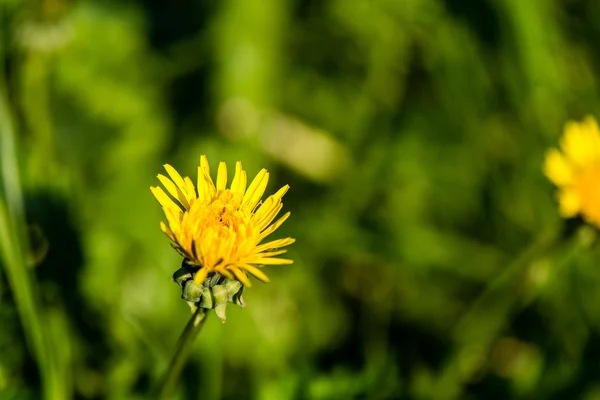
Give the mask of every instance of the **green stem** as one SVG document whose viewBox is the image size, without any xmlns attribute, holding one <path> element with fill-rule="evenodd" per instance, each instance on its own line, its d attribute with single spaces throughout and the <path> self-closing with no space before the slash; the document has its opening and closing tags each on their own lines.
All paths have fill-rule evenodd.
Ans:
<svg viewBox="0 0 600 400">
<path fill-rule="evenodd" d="M 207 314 L 205 309 L 198 307 L 185 328 L 177 344 L 177 348 L 167 371 L 160 384 L 158 392 L 158 399 L 164 399 L 171 398 L 170 396 L 191 350 L 193 342 L 202 329 L 206 319 Z"/>
</svg>

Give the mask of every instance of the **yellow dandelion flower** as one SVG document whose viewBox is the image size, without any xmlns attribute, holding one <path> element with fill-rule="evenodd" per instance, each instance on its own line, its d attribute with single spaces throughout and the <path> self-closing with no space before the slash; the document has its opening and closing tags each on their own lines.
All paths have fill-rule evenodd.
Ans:
<svg viewBox="0 0 600 400">
<path fill-rule="evenodd" d="M 554 148 L 548 150 L 545 157 L 544 173 L 558 188 L 558 196 L 560 215 L 567 218 L 580 215 L 588 222 L 600 228 L 600 131 L 596 120 L 589 115 L 581 122 L 568 122 L 565 126 L 564 133 L 560 143 L 561 151 Z"/>
<path fill-rule="evenodd" d="M 292 244 L 296 239 L 285 238 L 262 243 L 264 239 L 275 231 L 290 216 L 289 211 L 276 221 L 272 222 L 282 209 L 282 198 L 290 186 L 284 186 L 262 203 L 261 199 L 268 183 L 269 174 L 264 168 L 260 171 L 248 187 L 246 173 L 242 168 L 241 162 L 237 162 L 234 177 L 227 189 L 227 168 L 224 162 L 219 163 L 216 185 L 211 178 L 207 158 L 203 155 L 200 160 L 196 187 L 189 177 L 182 178 L 180 174 L 168 164 L 164 166 L 169 177 L 159 174 L 158 178 L 171 197 L 160 187 L 150 187 L 152 193 L 163 208 L 168 224 L 161 222 L 160 226 L 162 230 L 172 242 L 172 246 L 186 259 L 188 264 L 198 268 L 194 278 L 195 284 L 202 284 L 208 277 L 216 274 L 231 280 L 236 279 L 246 286 L 251 286 L 247 273 L 266 283 L 269 278 L 259 269 L 265 265 L 291 264 L 292 260 L 275 257 L 287 252 L 281 248 Z"/>
</svg>

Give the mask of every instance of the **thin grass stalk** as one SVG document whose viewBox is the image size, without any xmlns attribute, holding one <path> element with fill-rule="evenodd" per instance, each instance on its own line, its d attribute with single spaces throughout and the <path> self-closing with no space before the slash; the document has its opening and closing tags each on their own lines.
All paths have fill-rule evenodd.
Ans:
<svg viewBox="0 0 600 400">
<path fill-rule="evenodd" d="M 552 274 L 556 275 L 559 269 L 564 265 L 579 251 L 589 245 L 590 241 L 589 226 L 583 226 L 573 235 L 567 239 L 562 236 L 564 229 L 563 225 L 558 224 L 553 228 L 543 232 L 508 265 L 502 272 L 471 305 L 457 323 L 453 330 L 452 335 L 455 342 L 455 351 L 443 368 L 436 385 L 439 389 L 436 393 L 440 399 L 455 399 L 460 398 L 463 382 L 461 374 L 467 376 L 474 371 L 463 363 L 462 369 L 459 367 L 466 348 L 486 349 L 516 311 L 524 307 L 536 298 L 538 293 L 535 287 L 525 290 L 519 284 L 523 279 L 526 270 L 537 260 L 542 260 L 558 248 L 562 247 L 564 254 L 552 264 Z"/>
<path fill-rule="evenodd" d="M 6 274 L 19 315 L 24 332 L 26 342 L 37 363 L 40 372 L 43 398 L 48 399 L 65 399 L 65 392 L 62 388 L 61 378 L 57 372 L 48 341 L 48 337 L 44 333 L 44 325 L 38 300 L 36 287 L 27 264 L 27 256 L 29 249 L 26 233 L 26 227 L 16 152 L 15 132 L 12 118 L 2 82 L 0 80 L 0 169 L 1 175 L 0 208 L 0 260 Z"/>
</svg>

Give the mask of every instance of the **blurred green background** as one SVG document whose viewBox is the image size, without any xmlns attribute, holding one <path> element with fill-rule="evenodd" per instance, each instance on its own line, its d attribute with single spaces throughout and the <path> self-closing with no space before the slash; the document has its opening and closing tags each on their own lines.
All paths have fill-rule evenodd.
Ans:
<svg viewBox="0 0 600 400">
<path fill-rule="evenodd" d="M 600 252 L 593 229 L 581 229 L 579 221 L 559 221 L 553 188 L 540 171 L 546 147 L 556 145 L 565 122 L 599 111 L 600 3 L 590 0 L 289 0 L 137 1 L 0 0 L 0 132 L 4 221 L 0 220 L 0 399 L 145 399 L 166 367 L 190 312 L 170 276 L 182 262 L 158 227 L 163 213 L 148 189 L 167 162 L 194 179 L 200 153 L 207 155 L 214 171 L 219 161 L 242 161 L 250 177 L 265 167 L 271 172 L 268 194 L 290 183 L 283 207 L 293 213 L 275 237 L 297 237 L 289 252 L 294 265 L 268 267 L 269 285 L 258 282 L 245 293 L 246 309 L 230 306 L 226 325 L 211 315 L 195 346 L 174 399 L 600 399 Z M 21 257 L 27 231 L 33 256 Z M 23 204 L 28 229 L 18 212 Z"/>
</svg>

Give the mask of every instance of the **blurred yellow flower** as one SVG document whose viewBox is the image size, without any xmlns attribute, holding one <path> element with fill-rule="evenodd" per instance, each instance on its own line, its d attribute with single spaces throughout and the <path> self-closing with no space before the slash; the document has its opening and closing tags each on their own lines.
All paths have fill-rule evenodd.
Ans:
<svg viewBox="0 0 600 400">
<path fill-rule="evenodd" d="M 558 197 L 561 216 L 568 218 L 581 214 L 586 221 L 600 228 L 600 131 L 596 120 L 589 115 L 581 122 L 568 122 L 565 127 L 563 136 L 560 143 L 562 151 L 554 148 L 548 150 L 545 157 L 544 174 L 559 188 Z"/>
<path fill-rule="evenodd" d="M 293 243 L 296 239 L 288 238 L 280 239 L 260 244 L 263 240 L 277 229 L 289 216 L 289 212 L 273 223 L 272 222 L 282 208 L 282 198 L 290 186 L 284 186 L 262 203 L 261 199 L 268 183 L 269 174 L 265 169 L 261 170 L 246 189 L 247 178 L 240 161 L 236 163 L 235 176 L 227 189 L 227 168 L 224 162 L 219 163 L 216 185 L 211 178 L 207 157 L 201 155 L 196 188 L 189 177 L 182 178 L 178 172 L 168 164 L 164 166 L 170 178 L 160 174 L 158 178 L 172 198 L 160 187 L 150 187 L 152 193 L 163 208 L 168 224 L 160 223 L 162 231 L 171 239 L 173 247 L 186 259 L 188 264 L 198 269 L 194 277 L 195 284 L 201 284 L 210 276 L 217 274 L 229 279 L 236 279 L 248 286 L 252 286 L 246 273 L 251 274 L 262 281 L 269 282 L 268 278 L 259 268 L 265 265 L 291 264 L 293 260 L 275 258 L 287 251 L 279 249 Z"/>
</svg>

